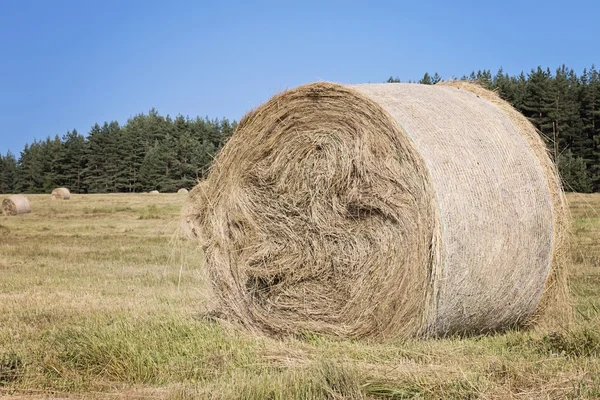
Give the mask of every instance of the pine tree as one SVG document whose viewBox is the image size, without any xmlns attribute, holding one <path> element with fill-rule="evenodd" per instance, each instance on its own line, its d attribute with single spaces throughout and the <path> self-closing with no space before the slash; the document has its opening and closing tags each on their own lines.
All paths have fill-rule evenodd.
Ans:
<svg viewBox="0 0 600 400">
<path fill-rule="evenodd" d="M 558 158 L 559 152 L 557 132 L 553 128 L 553 123 L 548 113 L 551 108 L 551 104 L 552 100 L 549 91 L 551 74 L 540 67 L 536 70 L 532 70 L 528 77 L 526 84 L 522 108 L 522 112 L 530 121 L 543 135 L 543 137 L 551 148 L 551 153 L 556 161 Z"/>
<path fill-rule="evenodd" d="M 491 71 L 489 70 L 482 70 L 484 71 L 479 70 L 476 75 L 475 81 L 480 85 L 485 88 L 487 89 L 491 89 L 492 87 L 492 80 L 493 82 Z"/>
<path fill-rule="evenodd" d="M 25 144 L 24 148 L 21 152 L 20 156 L 17 163 L 17 174 L 16 191 L 21 192 L 28 193 L 30 188 L 33 184 L 31 171 L 31 167 L 32 151 L 30 145 Z"/>
<path fill-rule="evenodd" d="M 140 180 L 140 170 L 146 154 L 150 147 L 146 137 L 147 118 L 144 114 L 140 114 L 128 120 L 123 129 L 122 139 L 123 143 L 123 147 L 125 154 L 123 158 L 123 166 L 119 180 L 124 184 L 122 190 L 128 192 L 138 192 L 143 190 L 143 186 Z"/>
<path fill-rule="evenodd" d="M 583 129 L 585 136 L 589 141 L 589 159 L 588 164 L 593 187 L 594 191 L 600 191 L 600 74 L 593 64 L 589 71 L 585 70 L 581 78 L 582 87 L 581 102 L 580 110 Z"/>
<path fill-rule="evenodd" d="M 493 78 L 492 83 L 492 89 L 497 90 L 498 94 L 505 100 L 514 105 L 516 98 L 516 84 L 514 80 L 510 78 L 509 74 L 504 74 L 502 67 L 501 67 Z"/>
<path fill-rule="evenodd" d="M 422 78 L 417 82 L 420 84 L 424 84 L 429 85 L 433 84 L 431 76 L 426 72 Z"/>
<path fill-rule="evenodd" d="M 9 150 L 5 156 L 0 155 L 0 193 L 6 194 L 15 192 L 15 188 L 17 176 L 16 174 L 17 166 L 17 161 L 13 154 Z"/>
<path fill-rule="evenodd" d="M 57 176 L 57 172 L 56 168 L 58 164 L 57 160 L 61 150 L 62 144 L 59 136 L 56 135 L 52 140 L 49 136 L 44 142 L 42 142 L 37 156 L 40 167 L 41 185 L 41 191 L 45 193 L 49 193 L 58 186 Z"/>
<path fill-rule="evenodd" d="M 549 82 L 546 93 L 548 100 L 546 107 L 546 112 L 549 120 L 548 133 L 552 133 L 553 141 L 555 145 L 555 154 L 562 150 L 567 148 L 585 160 L 585 155 L 582 153 L 588 144 L 586 140 L 577 135 L 582 131 L 580 121 L 578 98 L 578 81 L 573 79 L 573 73 L 563 65 L 556 72 L 554 78 Z"/>
<path fill-rule="evenodd" d="M 525 99 L 527 95 L 527 78 L 524 72 L 521 72 L 517 78 L 511 78 L 514 86 L 514 97 L 513 106 L 521 112 L 525 114 Z"/>
<path fill-rule="evenodd" d="M 148 150 L 142 163 L 139 174 L 141 187 L 143 191 L 157 190 L 161 189 L 160 185 L 163 172 L 163 166 L 161 154 L 161 147 L 157 140 L 154 146 Z"/>
<path fill-rule="evenodd" d="M 113 121 L 109 123 L 105 122 L 102 128 L 102 132 L 104 136 L 104 146 L 103 150 L 105 155 L 104 169 L 105 179 L 105 192 L 118 192 L 120 171 L 123 169 L 123 157 L 125 156 L 121 143 L 121 129 L 119 125 L 116 121 Z"/>
<path fill-rule="evenodd" d="M 98 124 L 95 124 L 88 133 L 86 145 L 85 149 L 86 167 L 83 172 L 83 182 L 87 191 L 91 193 L 98 193 L 105 192 L 108 188 L 104 163 L 106 158 L 105 150 L 106 146 L 105 143 L 106 141 L 101 128 Z"/>
<path fill-rule="evenodd" d="M 560 155 L 558 165 L 560 174 L 562 178 L 566 191 L 571 191 L 587 193 L 591 192 L 593 188 L 592 183 L 587 171 L 585 161 L 580 157 L 575 157 L 571 151 L 569 150 Z"/>
<path fill-rule="evenodd" d="M 62 145 L 56 161 L 56 175 L 57 185 L 67 187 L 72 193 L 82 193 L 84 188 L 83 183 L 83 172 L 86 166 L 85 149 L 85 138 L 74 129 L 74 130 L 65 134 L 62 139 Z"/>
<path fill-rule="evenodd" d="M 189 131 L 185 131 L 180 136 L 177 145 L 177 155 L 180 165 L 180 174 L 178 187 L 190 188 L 199 180 L 198 171 L 195 164 L 198 158 L 197 153 L 200 148 L 200 142 L 195 139 Z"/>
</svg>

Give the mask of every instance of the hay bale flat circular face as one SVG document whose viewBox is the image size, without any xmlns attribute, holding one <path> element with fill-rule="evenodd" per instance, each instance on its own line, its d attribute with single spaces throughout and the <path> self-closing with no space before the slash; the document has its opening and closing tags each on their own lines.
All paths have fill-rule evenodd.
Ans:
<svg viewBox="0 0 600 400">
<path fill-rule="evenodd" d="M 177 193 L 180 194 L 187 194 L 188 192 L 188 190 L 184 188 L 182 188 L 178 190 Z"/>
<path fill-rule="evenodd" d="M 243 118 L 235 134 L 221 151 L 206 181 L 194 190 L 194 207 L 185 208 L 194 231 L 203 244 L 211 277 L 222 311 L 251 329 L 277 333 L 312 331 L 351 337 L 401 337 L 490 331 L 524 323 L 537 307 L 550 276 L 557 245 L 555 215 L 563 196 L 554 170 L 540 167 L 547 155 L 534 149 L 517 124 L 494 102 L 455 87 L 397 84 L 344 86 L 322 82 L 303 86 L 278 95 Z"/>
<path fill-rule="evenodd" d="M 30 204 L 28 200 L 25 196 L 21 195 L 13 195 L 8 198 L 2 201 L 2 209 L 4 215 L 11 216 L 29 213 L 31 212 Z"/>
<path fill-rule="evenodd" d="M 57 188 L 52 191 L 51 195 L 51 199 L 54 200 L 69 200 L 71 196 L 70 191 L 66 188 Z"/>
<path fill-rule="evenodd" d="M 153 190 L 148 193 L 150 194 L 159 194 L 159 191 L 155 190 Z"/>
</svg>

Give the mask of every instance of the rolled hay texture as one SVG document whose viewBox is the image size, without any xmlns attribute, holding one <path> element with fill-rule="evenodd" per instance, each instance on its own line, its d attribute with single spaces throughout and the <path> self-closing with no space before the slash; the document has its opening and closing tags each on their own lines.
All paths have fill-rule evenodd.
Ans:
<svg viewBox="0 0 600 400">
<path fill-rule="evenodd" d="M 51 195 L 51 199 L 54 200 L 69 200 L 71 196 L 69 189 L 65 188 L 57 188 L 52 191 Z"/>
<path fill-rule="evenodd" d="M 179 194 L 187 194 L 188 192 L 188 190 L 184 188 L 180 188 L 177 192 Z"/>
<path fill-rule="evenodd" d="M 186 208 L 188 218 L 205 251 L 208 270 L 220 312 L 255 331 L 280 334 L 310 331 L 342 336 L 380 338 L 480 333 L 551 320 L 561 322 L 568 318 L 567 293 L 562 255 L 568 214 L 559 178 L 538 134 L 528 121 L 493 93 L 469 84 L 457 82 L 443 85 L 391 84 L 342 85 L 329 83 L 310 84 L 279 94 L 244 117 L 234 134 L 216 158 L 207 180 L 194 189 L 193 205 Z"/>
<path fill-rule="evenodd" d="M 30 204 L 27 198 L 23 195 L 12 195 L 2 201 L 2 206 L 3 214 L 8 216 L 12 216 L 29 213 L 31 212 Z"/>
</svg>

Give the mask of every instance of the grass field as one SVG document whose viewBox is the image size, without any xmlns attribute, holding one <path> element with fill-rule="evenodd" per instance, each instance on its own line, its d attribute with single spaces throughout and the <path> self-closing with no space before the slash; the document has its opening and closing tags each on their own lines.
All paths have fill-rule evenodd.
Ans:
<svg viewBox="0 0 600 400">
<path fill-rule="evenodd" d="M 207 296 L 200 251 L 191 243 L 172 239 L 185 196 L 172 194 L 140 195 L 73 195 L 71 201 L 51 201 L 49 195 L 29 195 L 33 212 L 26 216 L 0 217 L 0 396 L 17 399 L 32 398 L 154 398 L 177 399 L 208 398 L 274 399 L 341 398 L 380 398 L 385 399 L 436 398 L 600 398 L 600 195 L 570 195 L 575 241 L 571 279 L 576 324 L 566 333 L 539 334 L 531 332 L 513 332 L 472 338 L 378 343 L 339 340 L 315 335 L 278 340 L 250 335 L 205 318 Z"/>
</svg>

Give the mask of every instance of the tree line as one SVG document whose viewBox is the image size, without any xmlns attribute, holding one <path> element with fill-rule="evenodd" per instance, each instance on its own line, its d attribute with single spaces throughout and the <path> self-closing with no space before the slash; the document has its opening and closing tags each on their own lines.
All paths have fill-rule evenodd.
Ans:
<svg viewBox="0 0 600 400">
<path fill-rule="evenodd" d="M 562 65 L 553 72 L 548 68 L 537 67 L 526 74 L 522 72 L 516 76 L 511 76 L 500 69 L 494 74 L 489 70 L 481 70 L 459 79 L 476 82 L 486 88 L 497 91 L 499 95 L 510 103 L 527 118 L 540 132 L 547 146 L 551 156 L 558 165 L 566 190 L 582 192 L 600 192 L 600 74 L 593 64 L 590 69 L 584 69 L 581 75 L 577 75 L 574 70 Z M 431 75 L 427 72 L 418 83 L 435 84 L 443 79 L 437 74 Z M 388 82 L 401 82 L 398 78 L 389 77 Z"/>
<path fill-rule="evenodd" d="M 236 124 L 225 119 L 187 118 L 180 115 L 173 119 L 169 116 L 163 117 L 154 108 L 147 114 L 140 114 L 130 119 L 122 127 L 115 121 L 93 126 L 85 137 L 74 130 L 60 137 L 48 138 L 25 145 L 18 158 L 9 152 L 0 158 L 0 193 L 47 193 L 57 187 L 66 187 L 75 193 L 140 192 L 154 190 L 170 192 L 183 188 L 191 188 L 206 174 L 214 156 L 234 131 Z"/>
<path fill-rule="evenodd" d="M 122 127 L 116 121 L 95 124 L 85 137 L 74 130 L 63 135 L 27 144 L 17 157 L 9 152 L 0 156 L 0 193 L 46 193 L 57 187 L 68 187 L 73 193 L 134 192 L 156 190 L 167 192 L 194 186 L 198 180 L 204 178 L 215 155 L 235 130 L 237 123 L 217 119 L 162 116 L 153 108 L 148 114 L 140 114 L 130 118 Z M 600 192 L 600 74 L 594 66 L 579 75 L 564 65 L 553 71 L 539 67 L 512 77 L 501 69 L 494 74 L 489 70 L 482 70 L 460 77 L 496 91 L 529 119 L 538 129 L 559 169 L 567 190 L 583 192 Z M 442 80 L 441 75 L 425 73 L 418 83 L 435 84 Z M 388 82 L 401 82 L 398 78 L 389 77 Z"/>
</svg>

